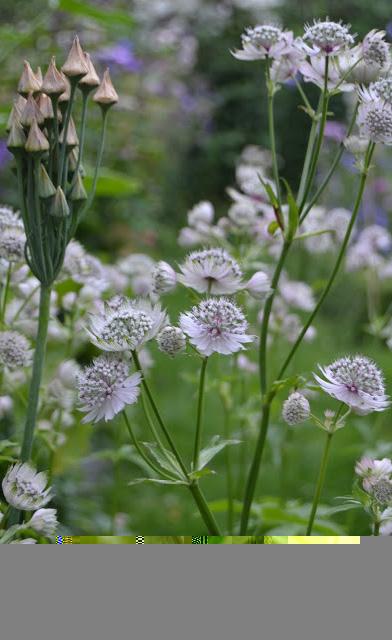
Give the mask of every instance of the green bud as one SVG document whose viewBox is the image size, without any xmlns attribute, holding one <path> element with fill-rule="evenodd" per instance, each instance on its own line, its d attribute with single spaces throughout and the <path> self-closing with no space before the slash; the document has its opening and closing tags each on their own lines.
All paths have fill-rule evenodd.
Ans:
<svg viewBox="0 0 392 640">
<path fill-rule="evenodd" d="M 56 191 L 50 210 L 50 214 L 56 217 L 61 218 L 66 217 L 70 214 L 70 210 L 64 193 L 61 187 L 59 186 Z"/>
<path fill-rule="evenodd" d="M 20 117 L 20 121 L 23 126 L 27 128 L 31 126 L 34 119 L 39 125 L 44 123 L 44 117 L 40 109 L 32 94 L 29 94 L 27 101 L 23 109 Z"/>
<path fill-rule="evenodd" d="M 80 79 L 88 73 L 88 68 L 86 63 L 85 56 L 79 42 L 78 36 L 75 36 L 74 40 L 66 61 L 62 67 L 63 73 L 70 78 L 76 79 Z"/>
<path fill-rule="evenodd" d="M 70 195 L 70 199 L 75 202 L 80 201 L 86 200 L 88 196 L 84 187 L 82 178 L 80 174 L 79 172 L 71 191 Z"/>
<path fill-rule="evenodd" d="M 26 151 L 32 153 L 41 153 L 45 151 L 49 150 L 49 143 L 47 139 L 39 127 L 37 121 L 33 119 L 29 132 L 25 146 Z"/>
<path fill-rule="evenodd" d="M 45 199 L 54 196 L 56 193 L 56 189 L 51 180 L 42 162 L 39 167 L 38 180 L 38 189 L 39 197 Z"/>
<path fill-rule="evenodd" d="M 26 136 L 23 129 L 22 125 L 16 120 L 12 123 L 7 142 L 7 148 L 11 151 L 17 150 L 25 147 L 26 141 Z"/>
</svg>

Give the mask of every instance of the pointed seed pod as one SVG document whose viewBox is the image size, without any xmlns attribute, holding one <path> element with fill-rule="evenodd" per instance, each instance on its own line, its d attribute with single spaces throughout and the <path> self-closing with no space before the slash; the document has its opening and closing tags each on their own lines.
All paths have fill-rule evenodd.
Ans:
<svg viewBox="0 0 392 640">
<path fill-rule="evenodd" d="M 79 152 L 79 148 L 78 146 L 71 148 L 68 158 L 68 167 L 70 172 L 74 172 L 76 168 L 78 159 Z"/>
<path fill-rule="evenodd" d="M 9 132 L 13 123 L 16 122 L 20 123 L 21 111 L 21 109 L 17 106 L 17 102 L 15 100 L 9 116 L 6 127 L 6 131 Z"/>
<path fill-rule="evenodd" d="M 23 109 L 27 101 L 26 98 L 19 94 L 16 98 L 14 102 L 15 106 L 22 112 Z"/>
<path fill-rule="evenodd" d="M 36 71 L 35 74 L 35 75 L 37 79 L 40 84 L 40 92 L 42 89 L 42 84 L 43 78 L 42 71 L 40 66 L 38 66 Z"/>
<path fill-rule="evenodd" d="M 38 176 L 38 191 L 39 197 L 45 199 L 54 196 L 56 193 L 56 189 L 51 180 L 43 164 L 41 162 L 40 164 Z"/>
<path fill-rule="evenodd" d="M 60 95 L 58 101 L 60 110 L 64 113 L 66 109 L 68 103 L 70 99 L 70 95 L 71 87 L 70 83 L 67 77 L 62 72 L 62 76 L 64 80 L 66 88 L 64 92 Z"/>
<path fill-rule="evenodd" d="M 17 150 L 25 147 L 26 141 L 26 136 L 22 126 L 16 119 L 12 124 L 10 129 L 9 136 L 7 142 L 7 148 L 11 151 Z"/>
<path fill-rule="evenodd" d="M 80 45 L 78 36 L 75 36 L 69 53 L 66 61 L 62 67 L 63 73 L 70 78 L 77 79 L 81 78 L 88 73 L 88 69 L 83 51 Z"/>
<path fill-rule="evenodd" d="M 29 96 L 20 117 L 20 123 L 25 127 L 30 127 L 34 119 L 40 125 L 44 123 L 44 117 L 38 106 L 38 105 L 32 94 L 29 94 Z"/>
<path fill-rule="evenodd" d="M 49 143 L 47 139 L 39 127 L 37 122 L 34 118 L 29 131 L 29 132 L 25 146 L 26 151 L 32 153 L 41 153 L 45 151 L 49 150 Z"/>
<path fill-rule="evenodd" d="M 70 196 L 70 199 L 75 202 L 82 201 L 86 200 L 88 196 L 84 187 L 82 178 L 79 171 L 75 182 L 72 188 Z"/>
<path fill-rule="evenodd" d="M 22 96 L 26 96 L 31 93 L 35 93 L 39 92 L 41 88 L 41 84 L 39 80 L 34 73 L 28 61 L 24 61 L 24 69 L 20 78 L 18 85 L 18 91 Z"/>
<path fill-rule="evenodd" d="M 51 60 L 46 73 L 43 79 L 42 86 L 42 90 L 46 95 L 51 96 L 60 96 L 67 89 L 66 82 L 62 73 L 58 70 L 56 66 L 55 57 L 53 56 Z"/>
<path fill-rule="evenodd" d="M 69 121 L 67 132 L 66 144 L 67 148 L 72 148 L 79 145 L 79 141 L 74 123 L 72 116 Z M 59 140 L 61 144 L 64 142 L 64 128 L 60 135 Z"/>
<path fill-rule="evenodd" d="M 46 94 L 42 93 L 38 99 L 38 106 L 44 118 L 44 121 L 49 121 L 54 119 L 54 115 L 52 102 L 50 98 Z"/>
<path fill-rule="evenodd" d="M 100 80 L 98 75 L 92 62 L 90 55 L 87 53 L 85 53 L 85 59 L 88 70 L 88 72 L 79 82 L 79 87 L 82 91 L 86 91 L 88 92 L 99 86 Z"/>
<path fill-rule="evenodd" d="M 64 193 L 61 187 L 58 185 L 50 210 L 50 214 L 54 216 L 59 218 L 66 217 L 70 214 L 70 210 Z"/>
<path fill-rule="evenodd" d="M 118 102 L 118 95 L 115 90 L 111 81 L 109 70 L 108 67 L 104 73 L 101 83 L 93 97 L 94 102 L 95 102 L 101 106 L 101 108 L 106 109 Z"/>
</svg>

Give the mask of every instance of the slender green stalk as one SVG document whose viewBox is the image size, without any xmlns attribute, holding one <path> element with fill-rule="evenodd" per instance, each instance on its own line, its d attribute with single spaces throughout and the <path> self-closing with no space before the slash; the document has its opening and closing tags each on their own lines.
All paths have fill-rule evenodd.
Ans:
<svg viewBox="0 0 392 640">
<path fill-rule="evenodd" d="M 84 205 L 79 213 L 78 217 L 80 220 L 83 215 L 90 207 L 95 195 L 98 180 L 99 170 L 102 160 L 105 141 L 106 134 L 107 120 L 108 110 L 102 110 L 102 121 L 100 139 L 97 158 L 94 173 L 91 191 Z"/>
<path fill-rule="evenodd" d="M 314 151 L 314 147 L 316 139 L 318 122 L 318 118 L 321 114 L 322 98 L 322 93 L 320 97 L 316 113 L 313 118 L 313 119 L 309 135 L 306 153 L 297 197 L 297 205 L 302 201 L 305 188 L 307 181 L 310 166 L 312 158 Z"/>
<path fill-rule="evenodd" d="M 276 185 L 276 193 L 279 204 L 279 208 L 281 211 L 282 203 L 281 201 L 280 184 L 276 145 L 274 115 L 274 94 L 275 92 L 273 83 L 270 77 L 270 61 L 267 60 L 266 72 L 267 76 L 268 104 L 268 123 L 270 143 L 272 158 L 272 164 L 274 181 Z"/>
<path fill-rule="evenodd" d="M 32 299 L 35 294 L 36 294 L 40 287 L 40 285 L 36 286 L 25 299 L 21 305 L 16 312 L 13 318 L 12 319 L 11 324 L 15 323 L 18 319 L 20 315 L 25 308 Z"/>
<path fill-rule="evenodd" d="M 3 324 L 4 322 L 7 303 L 9 291 L 10 282 L 12 273 L 12 264 L 13 263 L 9 262 L 7 270 L 6 279 L 3 292 L 2 301 L 0 312 L 0 323 Z"/>
<path fill-rule="evenodd" d="M 374 522 L 373 529 L 373 536 L 379 536 L 380 534 L 380 522 L 379 520 L 375 520 Z"/>
<path fill-rule="evenodd" d="M 233 483 L 230 446 L 225 446 L 226 470 L 227 501 L 227 522 L 228 534 L 232 534 L 233 532 L 234 515 L 233 504 Z M 224 432 L 226 441 L 230 439 L 230 410 L 224 398 L 222 398 L 224 417 Z"/>
<path fill-rule="evenodd" d="M 198 398 L 197 413 L 195 435 L 194 447 L 193 462 L 193 469 L 194 471 L 198 470 L 200 447 L 201 449 L 202 425 L 203 419 L 204 401 L 205 381 L 206 369 L 208 361 L 208 357 L 203 358 L 200 373 L 199 387 Z"/>
<path fill-rule="evenodd" d="M 313 525 L 325 479 L 326 470 L 328 462 L 333 432 L 328 432 L 326 435 L 326 440 L 322 458 L 321 461 L 318 478 L 311 511 L 306 531 L 306 536 L 310 536 L 312 531 Z"/>
<path fill-rule="evenodd" d="M 213 515 L 210 510 L 207 502 L 200 488 L 196 482 L 192 482 L 188 485 L 190 490 L 199 509 L 199 511 L 206 525 L 210 535 L 222 535 L 218 525 Z"/>
<path fill-rule="evenodd" d="M 84 89 L 82 91 L 82 109 L 80 129 L 79 136 L 79 150 L 77 162 L 70 189 L 71 190 L 76 181 L 80 167 L 83 156 L 85 139 L 86 124 L 87 118 L 87 111 L 89 91 Z"/>
<path fill-rule="evenodd" d="M 64 124 L 62 132 L 63 141 L 62 141 L 60 154 L 58 174 L 58 181 L 63 190 L 66 182 L 66 161 L 67 139 L 68 129 L 72 111 L 73 103 L 75 95 L 77 85 L 77 81 L 73 78 L 70 79 L 71 87 L 70 92 L 70 96 L 65 116 Z"/>
</svg>

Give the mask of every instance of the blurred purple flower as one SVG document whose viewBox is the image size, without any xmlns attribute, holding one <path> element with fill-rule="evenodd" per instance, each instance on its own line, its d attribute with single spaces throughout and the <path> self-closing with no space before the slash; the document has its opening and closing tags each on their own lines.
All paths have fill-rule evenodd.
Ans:
<svg viewBox="0 0 392 640">
<path fill-rule="evenodd" d="M 388 22 L 385 28 L 387 36 L 390 38 L 392 37 L 392 22 Z"/>
<path fill-rule="evenodd" d="M 100 61 L 108 65 L 118 66 L 132 73 L 139 73 L 143 66 L 143 61 L 135 56 L 132 43 L 128 40 L 122 40 L 115 44 L 116 45 L 106 47 L 98 52 L 97 56 Z"/>
<path fill-rule="evenodd" d="M 345 137 L 346 128 L 342 123 L 335 121 L 327 121 L 324 132 L 325 137 L 338 142 L 341 142 Z"/>
<path fill-rule="evenodd" d="M 7 147 L 6 140 L 0 140 L 0 169 L 7 165 L 10 160 L 11 160 L 12 156 L 8 150 Z"/>
</svg>

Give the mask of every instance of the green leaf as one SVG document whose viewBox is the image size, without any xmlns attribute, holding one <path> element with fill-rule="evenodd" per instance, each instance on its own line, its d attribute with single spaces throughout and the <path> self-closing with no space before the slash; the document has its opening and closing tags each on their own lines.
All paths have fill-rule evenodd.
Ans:
<svg viewBox="0 0 392 640">
<path fill-rule="evenodd" d="M 298 228 L 299 218 L 299 213 L 297 205 L 290 186 L 287 181 L 283 178 L 281 178 L 282 182 L 283 182 L 286 189 L 287 195 L 287 201 L 289 209 L 288 212 L 288 226 L 286 234 L 287 239 L 291 240 L 294 238 Z"/>
<path fill-rule="evenodd" d="M 141 187 L 139 182 L 133 178 L 128 177 L 124 174 L 104 168 L 100 168 L 96 191 L 96 196 L 107 197 L 125 197 L 137 193 Z M 93 181 L 92 172 L 85 177 L 85 186 L 87 190 L 91 189 Z"/>
<path fill-rule="evenodd" d="M 151 454 L 162 468 L 171 473 L 175 474 L 179 480 L 183 481 L 185 480 L 184 475 L 180 466 L 177 461 L 172 452 L 165 449 L 162 450 L 155 442 L 142 442 L 142 444 Z"/>
<path fill-rule="evenodd" d="M 102 23 L 105 27 L 112 26 L 122 27 L 128 29 L 134 26 L 135 22 L 133 18 L 128 12 L 117 9 L 108 8 L 107 5 L 102 9 L 92 4 L 78 0 L 59 0 L 58 9 L 73 14 L 95 20 L 97 22 Z"/>
<path fill-rule="evenodd" d="M 210 445 L 200 451 L 199 459 L 199 463 L 197 471 L 199 471 L 205 467 L 211 459 L 212 459 L 223 449 L 227 446 L 238 444 L 240 444 L 241 440 L 220 440 L 220 436 L 215 436 L 212 440 Z"/>
<path fill-rule="evenodd" d="M 17 451 L 19 448 L 19 444 L 16 442 L 9 440 L 5 439 L 0 441 L 0 453 L 9 452 L 9 450 L 13 451 Z"/>
<path fill-rule="evenodd" d="M 204 476 L 209 475 L 214 475 L 217 473 L 216 472 L 206 467 L 204 468 L 194 472 L 190 473 L 189 476 L 192 479 L 199 479 Z"/>
<path fill-rule="evenodd" d="M 271 186 L 268 182 L 264 181 L 261 175 L 259 173 L 258 175 L 259 179 L 263 186 L 266 191 L 269 198 L 270 202 L 274 209 L 279 209 L 279 202 Z"/>
<path fill-rule="evenodd" d="M 275 221 L 270 222 L 267 228 L 268 232 L 272 237 L 279 228 L 280 228 L 278 223 L 274 220 Z"/>
<path fill-rule="evenodd" d="M 138 478 L 134 480 L 129 482 L 128 481 L 128 486 L 138 485 L 139 484 L 150 483 L 164 485 L 187 485 L 187 483 L 183 481 L 177 480 L 171 480 L 152 478 Z"/>
</svg>

